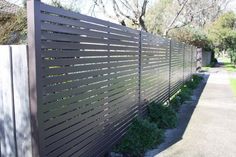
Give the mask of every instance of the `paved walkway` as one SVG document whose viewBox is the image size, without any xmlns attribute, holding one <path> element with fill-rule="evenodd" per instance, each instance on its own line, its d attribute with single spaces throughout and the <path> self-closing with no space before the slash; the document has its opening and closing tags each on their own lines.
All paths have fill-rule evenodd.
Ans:
<svg viewBox="0 0 236 157">
<path fill-rule="evenodd" d="M 229 83 L 229 75 L 222 67 L 219 67 L 210 69 L 210 76 L 205 87 L 198 103 L 195 109 L 184 133 L 182 139 L 175 143 L 171 146 L 156 155 L 151 155 L 157 157 L 236 157 L 236 99 L 231 90 Z"/>
</svg>

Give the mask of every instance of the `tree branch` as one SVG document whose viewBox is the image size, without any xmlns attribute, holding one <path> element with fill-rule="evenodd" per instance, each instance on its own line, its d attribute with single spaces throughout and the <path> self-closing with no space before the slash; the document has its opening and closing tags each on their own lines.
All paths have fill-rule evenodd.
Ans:
<svg viewBox="0 0 236 157">
<path fill-rule="evenodd" d="M 140 9 L 138 4 L 139 0 L 133 0 L 132 6 L 128 1 L 129 0 L 112 0 L 112 8 L 114 12 L 113 16 L 109 15 L 105 8 L 104 1 L 102 0 L 93 0 L 93 2 L 97 5 L 95 6 L 99 6 L 103 13 L 105 15 L 111 18 L 118 20 L 122 25 L 125 25 L 125 20 L 123 19 L 127 19 L 133 22 L 131 23 L 133 24 L 140 27 L 146 31 L 148 31 L 147 30 L 144 19 L 142 18 L 145 16 L 148 2 L 148 0 L 143 0 L 142 6 Z M 135 5 L 132 7 L 133 3 Z"/>
<path fill-rule="evenodd" d="M 183 10 L 186 5 L 188 1 L 189 0 L 185 0 L 181 6 L 179 10 L 176 14 L 175 16 L 167 27 L 164 32 L 164 36 L 167 36 L 169 31 L 170 30 L 172 26 L 175 22 Z"/>
<path fill-rule="evenodd" d="M 139 18 L 139 23 L 143 30 L 147 31 L 147 28 L 143 19 L 143 15 L 144 17 L 146 13 L 146 9 L 148 1 L 149 0 L 144 0 L 143 3 L 140 17 Z"/>
<path fill-rule="evenodd" d="M 131 17 L 131 16 L 124 14 L 120 9 L 118 5 L 115 0 L 113 0 L 113 8 L 116 13 L 118 12 L 120 15 L 132 21 L 133 23 L 138 24 L 136 19 Z"/>
</svg>

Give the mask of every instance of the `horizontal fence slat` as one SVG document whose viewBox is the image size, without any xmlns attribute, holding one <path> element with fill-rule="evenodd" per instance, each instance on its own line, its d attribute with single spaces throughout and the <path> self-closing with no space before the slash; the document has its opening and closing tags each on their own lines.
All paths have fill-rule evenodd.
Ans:
<svg viewBox="0 0 236 157">
<path fill-rule="evenodd" d="M 133 119 L 139 115 L 147 113 L 148 102 L 154 101 L 159 102 L 164 102 L 170 99 L 168 97 L 178 91 L 181 86 L 191 75 L 193 65 L 192 60 L 192 47 L 180 42 L 145 32 L 136 30 L 103 20 L 62 9 L 53 7 L 40 2 L 38 23 L 40 24 L 37 36 L 39 48 L 37 51 L 37 61 L 41 64 L 37 68 L 37 76 L 39 81 L 37 91 L 41 97 L 38 106 L 40 149 L 42 156 L 90 156 L 101 156 L 125 134 Z"/>
</svg>

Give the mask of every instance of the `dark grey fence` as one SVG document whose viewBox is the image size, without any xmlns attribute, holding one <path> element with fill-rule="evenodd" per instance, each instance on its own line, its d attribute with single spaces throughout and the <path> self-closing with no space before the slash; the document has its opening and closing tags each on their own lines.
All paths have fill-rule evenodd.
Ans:
<svg viewBox="0 0 236 157">
<path fill-rule="evenodd" d="M 135 30 L 102 20 L 57 8 L 46 5 L 38 1 L 28 1 L 28 10 L 29 62 L 30 98 L 32 125 L 34 156 L 52 157 L 57 156 L 100 156 L 122 137 L 134 118 L 146 111 L 148 102 L 154 101 L 165 102 L 175 93 L 179 90 L 184 81 L 190 78 L 195 69 L 195 48 L 179 42 L 140 31 Z"/>
</svg>

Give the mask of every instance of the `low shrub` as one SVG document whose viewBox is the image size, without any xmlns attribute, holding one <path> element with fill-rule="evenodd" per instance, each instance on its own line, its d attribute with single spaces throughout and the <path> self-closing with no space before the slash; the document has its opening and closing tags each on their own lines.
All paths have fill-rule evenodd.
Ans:
<svg viewBox="0 0 236 157">
<path fill-rule="evenodd" d="M 178 97 L 180 97 L 180 102 L 183 103 L 185 101 L 190 99 L 192 92 L 193 91 L 189 88 L 187 87 L 189 86 L 184 85 L 181 89 L 180 93 L 177 94 Z"/>
<path fill-rule="evenodd" d="M 175 128 L 177 125 L 177 120 L 178 120 L 176 112 L 178 111 L 180 107 L 183 102 L 189 99 L 192 94 L 192 89 L 196 88 L 203 78 L 197 75 L 193 75 L 192 79 L 182 86 L 180 91 L 170 102 L 169 106 L 167 106 L 153 102 L 148 105 L 148 116 L 146 120 L 140 119 L 136 119 L 129 128 L 125 135 L 122 139 L 120 144 L 115 147 L 114 151 L 117 152 L 122 153 L 127 156 L 132 157 L 142 157 L 147 150 L 152 148 L 152 147 L 156 146 L 162 142 L 164 138 L 164 133 L 163 129 Z"/>
<path fill-rule="evenodd" d="M 157 125 L 154 123 L 152 123 L 147 120 L 140 119 L 136 119 L 133 124 L 132 124 L 124 137 L 121 141 L 121 142 L 117 147 L 116 145 L 115 151 L 120 152 L 132 157 L 142 157 L 145 152 L 146 151 L 151 148 L 159 144 L 163 141 L 164 137 L 164 133 L 163 130 L 159 129 Z"/>
<path fill-rule="evenodd" d="M 203 79 L 203 77 L 197 75 L 193 75 L 192 78 L 194 83 L 195 82 L 199 84 Z"/>
<path fill-rule="evenodd" d="M 177 115 L 175 111 L 170 107 L 159 104 L 152 102 L 148 107 L 150 121 L 153 122 L 157 124 L 159 128 L 164 129 L 173 128 L 177 126 Z"/>
<path fill-rule="evenodd" d="M 195 89 L 202 80 L 203 78 L 202 77 L 197 75 L 193 75 L 191 80 L 187 82 L 186 81 L 186 86 L 191 89 Z"/>
<path fill-rule="evenodd" d="M 181 98 L 179 96 L 175 96 L 170 102 L 170 106 L 174 111 L 178 112 L 180 107 L 182 103 L 181 102 Z"/>
<path fill-rule="evenodd" d="M 186 81 L 186 86 L 191 89 L 195 89 L 197 87 L 197 83 L 191 80 L 187 82 Z"/>
</svg>

